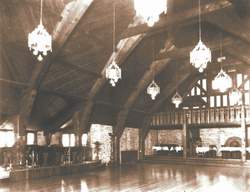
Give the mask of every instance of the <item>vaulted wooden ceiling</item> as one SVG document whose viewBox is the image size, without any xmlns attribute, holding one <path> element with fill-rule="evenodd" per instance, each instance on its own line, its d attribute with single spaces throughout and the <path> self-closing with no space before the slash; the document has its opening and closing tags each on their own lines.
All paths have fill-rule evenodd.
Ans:
<svg viewBox="0 0 250 192">
<path fill-rule="evenodd" d="M 169 9 L 167 15 L 162 15 L 159 22 L 152 28 L 138 22 L 133 6 L 133 0 L 116 0 L 116 13 L 117 61 L 122 69 L 122 79 L 115 88 L 111 87 L 103 75 L 105 67 L 114 56 L 112 52 L 112 34 L 113 6 L 114 0 L 44 0 L 44 24 L 49 33 L 53 35 L 53 52 L 42 62 L 38 62 L 28 49 L 27 42 L 27 36 L 37 25 L 39 21 L 39 10 L 40 0 L 0 0 L 1 53 L 0 88 L 0 111 L 2 116 L 8 116 L 20 114 L 30 123 L 41 128 L 54 130 L 70 119 L 75 111 L 80 111 L 81 128 L 85 128 L 92 122 L 116 125 L 118 132 L 126 125 L 137 127 L 141 127 L 144 118 L 151 113 L 164 109 L 175 90 L 177 85 L 184 94 L 200 75 L 189 63 L 189 53 L 197 42 L 198 38 L 198 0 L 168 0 Z M 213 51 L 213 60 L 205 74 L 218 69 L 218 65 L 215 61 L 218 54 L 219 43 L 222 35 L 224 52 L 227 57 L 228 65 L 237 66 L 242 69 L 247 69 L 250 64 L 250 4 L 248 0 L 202 0 L 202 29 L 203 39 Z M 146 87 L 152 80 L 155 73 L 157 83 L 161 86 L 161 94 L 154 102 L 145 93 Z M 174 81 L 177 73 L 179 81 Z"/>
</svg>

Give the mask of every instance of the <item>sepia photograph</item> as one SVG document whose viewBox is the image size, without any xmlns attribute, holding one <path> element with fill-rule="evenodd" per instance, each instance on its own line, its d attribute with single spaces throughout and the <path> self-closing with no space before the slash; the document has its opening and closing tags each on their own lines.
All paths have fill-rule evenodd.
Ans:
<svg viewBox="0 0 250 192">
<path fill-rule="evenodd" d="M 250 0 L 0 0 L 0 192 L 250 192 Z"/>
</svg>

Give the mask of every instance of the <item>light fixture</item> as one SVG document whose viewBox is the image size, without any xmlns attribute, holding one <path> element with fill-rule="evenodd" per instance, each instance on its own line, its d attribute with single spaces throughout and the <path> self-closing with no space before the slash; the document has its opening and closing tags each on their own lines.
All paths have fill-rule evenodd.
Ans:
<svg viewBox="0 0 250 192">
<path fill-rule="evenodd" d="M 134 8 L 136 12 L 136 15 L 143 18 L 144 22 L 146 22 L 149 27 L 152 27 L 159 19 L 160 14 L 164 12 L 166 15 L 167 11 L 167 0 L 134 0 Z"/>
<path fill-rule="evenodd" d="M 228 89 L 232 87 L 232 80 L 230 76 L 222 69 L 221 69 L 219 73 L 217 75 L 212 82 L 212 88 L 215 90 L 219 90 L 220 92 L 224 92 Z"/>
<path fill-rule="evenodd" d="M 231 88 L 233 83 L 231 78 L 222 68 L 223 61 L 226 60 L 226 57 L 222 55 L 222 34 L 221 32 L 220 49 L 220 57 L 217 58 L 218 63 L 220 63 L 221 69 L 219 73 L 217 75 L 212 82 L 212 88 L 215 90 L 219 90 L 220 92 L 224 92 L 230 88 Z"/>
<path fill-rule="evenodd" d="M 115 38 L 116 28 L 115 23 L 116 25 L 115 14 L 115 3 L 114 1 L 113 14 L 113 56 L 114 56 L 111 62 L 106 68 L 105 72 L 106 76 L 106 79 L 108 79 L 110 83 L 114 88 L 119 79 L 121 79 L 121 70 L 119 66 L 117 64 L 115 60 L 116 58 L 116 42 Z"/>
<path fill-rule="evenodd" d="M 147 89 L 147 94 L 149 94 L 150 95 L 152 100 L 155 100 L 156 96 L 160 93 L 160 87 L 156 84 L 157 83 L 153 80 L 150 84 Z"/>
<path fill-rule="evenodd" d="M 121 70 L 117 64 L 116 63 L 114 59 L 111 64 L 106 68 L 106 78 L 109 79 L 110 84 L 114 87 L 115 87 L 117 82 L 118 82 L 119 79 L 121 79 Z"/>
<path fill-rule="evenodd" d="M 197 45 L 195 47 L 190 53 L 190 63 L 202 73 L 207 66 L 208 62 L 211 62 L 212 57 L 211 54 L 211 50 L 202 42 L 201 37 L 201 15 L 200 0 L 199 1 L 199 41 Z"/>
<path fill-rule="evenodd" d="M 235 88 L 234 88 L 230 91 L 229 95 L 230 103 L 230 105 L 235 105 L 239 104 L 240 100 L 241 102 L 242 95 L 241 91 L 239 89 Z"/>
<path fill-rule="evenodd" d="M 175 106 L 177 109 L 181 103 L 182 103 L 183 99 L 179 93 L 177 91 L 174 96 L 172 98 L 172 103 L 176 105 Z"/>
<path fill-rule="evenodd" d="M 42 20 L 43 4 L 43 0 L 41 0 L 40 15 L 40 23 L 28 36 L 28 46 L 30 50 L 31 51 L 32 51 L 34 55 L 36 55 L 38 60 L 41 61 L 42 61 L 44 56 L 46 56 L 48 51 L 51 51 L 52 53 L 52 39 L 51 35 L 47 32 L 43 25 Z"/>
</svg>

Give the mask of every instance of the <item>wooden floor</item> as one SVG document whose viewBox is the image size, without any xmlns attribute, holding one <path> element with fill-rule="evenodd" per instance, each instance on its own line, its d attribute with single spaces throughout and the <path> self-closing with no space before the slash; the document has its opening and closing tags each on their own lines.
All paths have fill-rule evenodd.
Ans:
<svg viewBox="0 0 250 192">
<path fill-rule="evenodd" d="M 180 165 L 154 164 L 141 164 L 126 166 L 119 168 L 108 168 L 79 175 L 71 175 L 59 177 L 54 177 L 30 181 L 13 183 L 9 182 L 4 182 L 0 183 L 0 192 L 22 192 L 26 191 L 39 192 L 89 192 L 87 191 L 96 192 L 110 192 L 114 191 L 131 192 L 210 192 L 250 192 L 250 174 L 249 169 L 237 168 L 224 168 L 207 166 L 207 167 L 202 166 Z"/>
</svg>

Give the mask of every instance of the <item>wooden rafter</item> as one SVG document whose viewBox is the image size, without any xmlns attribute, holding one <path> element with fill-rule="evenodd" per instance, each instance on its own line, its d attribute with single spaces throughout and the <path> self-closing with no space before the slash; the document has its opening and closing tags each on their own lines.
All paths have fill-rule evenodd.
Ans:
<svg viewBox="0 0 250 192">
<path fill-rule="evenodd" d="M 170 61 L 170 59 L 162 59 L 164 60 L 159 60 L 152 62 L 148 71 L 147 70 L 141 79 L 138 83 L 134 90 L 130 95 L 127 100 L 122 109 L 118 114 L 118 115 L 115 128 L 116 135 L 120 138 L 122 134 L 124 129 L 125 123 L 127 119 L 128 114 L 132 106 L 135 102 L 142 91 L 145 90 L 146 86 L 152 81 L 154 74 L 156 75 L 164 69 L 166 68 Z"/>
<path fill-rule="evenodd" d="M 176 13 L 168 13 L 168 15 L 160 20 L 159 22 L 155 24 L 155 26 L 151 28 L 146 25 L 147 24 L 138 25 L 134 27 L 129 28 L 122 34 L 121 38 L 125 38 L 144 33 L 153 34 L 161 32 L 166 31 L 168 30 L 170 26 L 180 24 L 189 19 L 190 19 L 194 18 L 198 16 L 198 7 L 196 7 L 188 10 Z M 220 11 L 224 9 L 228 9 L 228 8 L 232 7 L 232 3 L 227 0 L 217 0 L 201 6 L 201 12 L 203 15 L 208 14 L 212 15 L 212 13 Z"/>
<path fill-rule="evenodd" d="M 104 75 L 106 67 L 111 63 L 111 61 L 115 58 L 118 65 L 122 65 L 130 54 L 139 43 L 140 43 L 144 36 L 144 33 L 143 35 L 139 35 L 131 37 L 126 39 L 120 40 L 117 46 L 117 51 L 115 56 L 114 52 L 110 57 L 102 71 L 103 76 L 101 78 L 97 79 L 90 91 L 88 95 L 88 102 L 83 107 L 83 109 L 80 116 L 80 126 L 83 131 L 88 131 L 88 124 L 94 103 L 94 98 L 104 85 L 107 80 L 106 79 Z"/>
<path fill-rule="evenodd" d="M 157 59 L 162 59 L 167 58 L 169 57 L 173 59 L 182 60 L 188 58 L 189 56 L 190 51 L 194 48 L 194 44 L 193 46 L 190 46 L 182 48 L 177 48 L 169 50 L 162 51 L 157 57 Z M 238 41 L 231 37 L 227 37 L 223 39 L 222 43 L 223 47 L 229 47 L 239 43 Z M 206 44 L 211 50 L 215 51 L 219 49 L 220 47 L 220 40 L 212 40 L 214 41 L 206 42 Z"/>
<path fill-rule="evenodd" d="M 215 14 L 211 14 L 205 18 L 207 22 L 208 22 L 220 28 L 224 31 L 233 35 L 246 42 L 250 44 L 250 19 L 245 19 L 245 21 L 237 16 L 233 8 L 230 9 L 226 11 L 228 12 L 219 12 Z"/>
<path fill-rule="evenodd" d="M 170 17 L 170 16 L 165 19 L 164 19 L 157 24 L 153 28 L 149 29 L 146 25 L 138 25 L 134 24 L 135 27 L 129 27 L 123 34 L 121 38 L 124 38 L 124 40 L 128 40 L 134 37 L 141 38 L 142 35 L 155 33 L 157 31 L 159 31 L 164 30 L 164 31 L 168 30 L 170 26 L 175 25 L 179 23 L 180 24 L 183 22 L 198 16 L 198 8 L 193 8 L 189 10 L 175 15 L 174 15 Z M 82 112 L 80 123 L 81 128 L 85 129 L 85 131 L 86 131 L 89 119 L 90 116 L 92 111 L 93 105 L 94 104 L 93 100 L 95 96 L 103 86 L 106 80 L 103 78 L 101 78 L 97 80 L 95 84 L 92 88 L 89 95 L 89 100 L 84 108 Z M 231 7 L 232 4 L 226 0 L 221 0 L 223 1 L 218 1 L 204 5 L 202 7 L 202 13 L 205 14 L 212 13 L 216 11 Z M 112 60 L 113 56 L 111 56 L 107 64 Z M 120 42 L 123 41 L 122 39 Z"/>
<path fill-rule="evenodd" d="M 77 0 L 71 2 L 67 4 L 62 13 L 62 20 L 58 22 L 53 32 L 53 53 L 49 57 L 45 58 L 43 62 L 39 63 L 39 62 L 35 64 L 35 68 L 32 72 L 32 74 L 29 82 L 30 86 L 24 94 L 21 100 L 21 104 L 20 113 L 24 120 L 29 120 L 30 116 L 38 91 L 40 85 L 44 77 L 53 61 L 61 50 L 65 44 L 80 20 L 86 12 L 92 3 L 93 0 Z"/>
<path fill-rule="evenodd" d="M 170 59 L 166 57 L 165 59 L 159 60 L 154 61 L 150 64 L 149 69 L 145 72 L 143 76 L 134 89 L 127 99 L 127 100 L 118 114 L 116 122 L 115 131 L 115 135 L 119 138 L 121 137 L 124 129 L 128 114 L 131 108 L 139 96 L 142 91 L 145 90 L 146 87 L 154 77 L 156 75 L 166 68 L 168 65 L 171 59 Z M 174 40 L 172 38 L 168 38 L 167 42 L 165 44 L 165 48 L 166 52 L 170 52 L 174 47 L 172 40 Z"/>
</svg>

